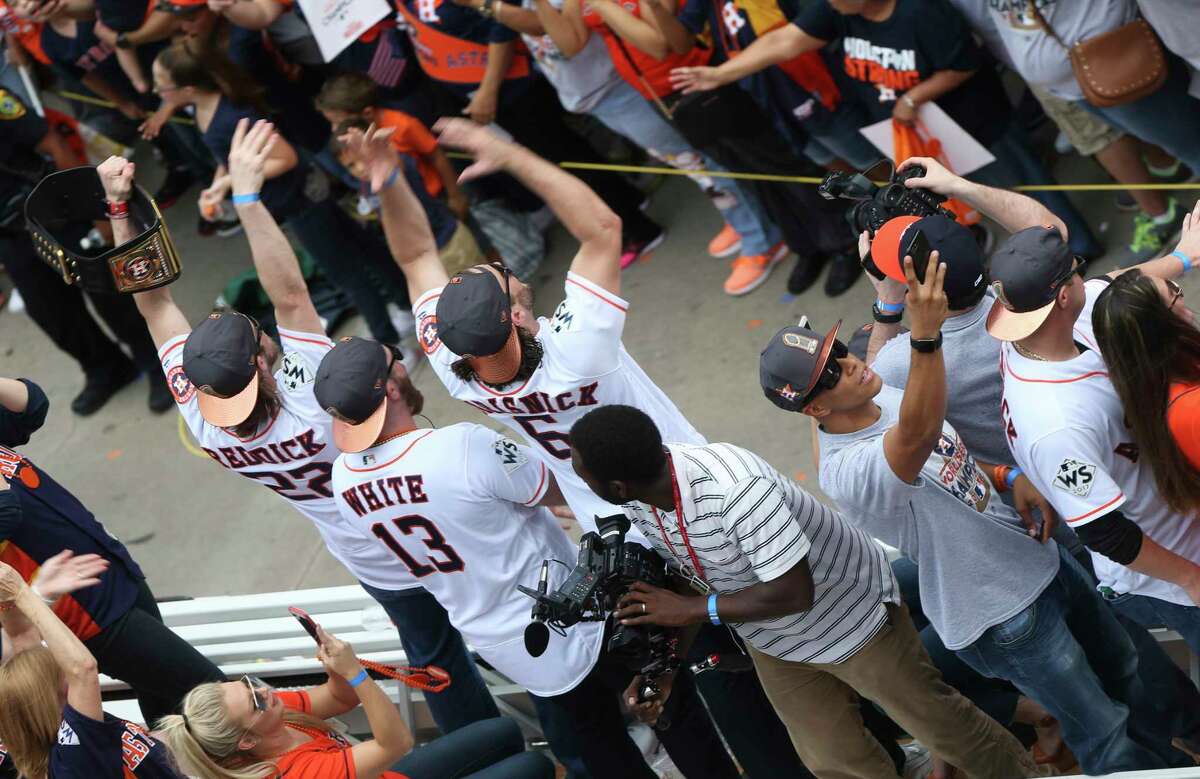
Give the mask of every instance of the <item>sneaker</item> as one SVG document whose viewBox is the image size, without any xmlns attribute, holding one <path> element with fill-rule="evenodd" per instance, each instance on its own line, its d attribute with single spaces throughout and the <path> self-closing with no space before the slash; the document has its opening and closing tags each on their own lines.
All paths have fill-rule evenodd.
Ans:
<svg viewBox="0 0 1200 779">
<path fill-rule="evenodd" d="M 787 291 L 794 295 L 798 295 L 806 291 L 820 278 L 821 272 L 829 259 L 829 255 L 819 255 L 811 257 L 799 256 L 787 280 Z"/>
<path fill-rule="evenodd" d="M 166 412 L 175 405 L 175 400 L 166 382 L 164 374 L 160 371 L 154 371 L 149 377 L 149 384 L 148 407 L 152 413 L 159 414 Z"/>
<path fill-rule="evenodd" d="M 1124 190 L 1117 193 L 1114 199 L 1114 204 L 1117 210 L 1125 213 L 1138 211 L 1140 207 L 1129 190 Z"/>
<path fill-rule="evenodd" d="M 1134 235 L 1130 245 L 1130 250 L 1136 254 L 1145 253 L 1151 254 L 1159 252 L 1178 234 L 1185 214 L 1184 209 L 1180 208 L 1177 199 L 1170 198 L 1168 212 L 1169 219 L 1161 223 L 1156 223 L 1153 218 L 1143 212 L 1135 216 Z"/>
<path fill-rule="evenodd" d="M 624 269 L 646 256 L 663 243 L 666 236 L 666 229 L 660 228 L 656 236 L 646 240 L 630 240 L 626 242 L 622 250 L 619 268 Z"/>
<path fill-rule="evenodd" d="M 187 168 L 176 167 L 169 169 L 164 181 L 154 195 L 154 199 L 160 209 L 164 210 L 174 205 L 183 194 L 196 182 L 196 178 Z"/>
<path fill-rule="evenodd" d="M 234 213 L 230 218 L 219 220 L 214 223 L 215 229 L 215 233 L 218 237 L 227 238 L 238 234 L 243 231 L 243 227 L 238 217 Z"/>
<path fill-rule="evenodd" d="M 72 400 L 71 409 L 77 416 L 88 416 L 99 410 L 119 391 L 138 377 L 138 368 L 126 358 L 124 364 L 98 375 L 87 376 L 84 389 Z"/>
<path fill-rule="evenodd" d="M 836 297 L 850 289 L 862 274 L 863 270 L 856 249 L 831 255 L 830 268 L 824 286 L 825 294 L 830 297 Z"/>
<path fill-rule="evenodd" d="M 731 296 L 739 296 L 749 293 L 763 284 L 773 269 L 789 252 L 787 245 L 782 240 L 763 255 L 741 256 L 734 260 L 732 273 L 724 283 L 724 291 Z"/>
<path fill-rule="evenodd" d="M 902 774 L 903 779 L 926 779 L 933 771 L 933 758 L 928 748 L 919 742 L 914 741 L 901 747 L 905 755 L 905 761 Z"/>
<path fill-rule="evenodd" d="M 198 236 L 206 238 L 217 234 L 217 223 L 206 220 L 203 216 L 199 216 L 196 229 Z"/>
<path fill-rule="evenodd" d="M 740 250 L 742 243 L 740 235 L 729 224 L 725 224 L 721 231 L 708 243 L 708 253 L 715 258 L 723 258 L 736 255 Z"/>
</svg>

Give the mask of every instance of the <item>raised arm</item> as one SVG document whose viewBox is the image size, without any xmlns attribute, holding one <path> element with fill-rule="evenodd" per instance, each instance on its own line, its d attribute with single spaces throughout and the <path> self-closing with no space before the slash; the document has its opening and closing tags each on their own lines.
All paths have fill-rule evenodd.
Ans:
<svg viewBox="0 0 1200 779">
<path fill-rule="evenodd" d="M 649 20 L 665 38 L 670 50 L 677 54 L 685 54 L 691 51 L 696 45 L 696 39 L 693 33 L 680 21 L 670 0 L 647 0 L 641 5 Z"/>
<path fill-rule="evenodd" d="M 504 140 L 478 126 L 463 120 L 442 119 L 434 126 L 443 144 L 468 151 L 475 157 L 475 162 L 462 173 L 461 181 L 501 171 L 509 173 L 542 199 L 581 245 L 571 265 L 571 270 L 615 294 L 619 294 L 621 221 L 596 194 L 578 179 L 519 145 Z"/>
<path fill-rule="evenodd" d="M 660 61 L 664 59 L 671 51 L 665 36 L 655 25 L 635 16 L 613 0 L 590 0 L 590 6 L 604 21 L 612 31 L 624 41 Z"/>
<path fill-rule="evenodd" d="M 734 82 L 768 67 L 820 48 L 829 42 L 811 36 L 794 24 L 787 24 L 759 38 L 739 55 L 717 67 L 708 66 L 676 68 L 670 74 L 671 84 L 687 93 L 714 89 L 725 84 Z"/>
<path fill-rule="evenodd" d="M 265 29 L 275 22 L 284 11 L 284 6 L 276 0 L 208 0 L 208 7 L 212 10 L 223 15 L 236 26 L 251 30 L 261 30 Z"/>
<path fill-rule="evenodd" d="M 497 0 L 492 6 L 492 16 L 493 20 L 519 33 L 532 36 L 539 36 L 544 34 L 544 29 L 535 11 L 501 0 Z M 480 12 L 483 7 L 483 0 L 453 0 L 457 4 Z"/>
<path fill-rule="evenodd" d="M 925 157 L 915 157 L 905 160 L 897 167 L 900 171 L 914 165 L 925 167 L 926 174 L 921 177 L 910 179 L 905 183 L 908 188 L 923 188 L 951 198 L 961 200 L 994 220 L 1011 233 L 1035 226 L 1055 226 L 1065 241 L 1068 237 L 1067 228 L 1060 218 L 1036 200 L 1023 194 L 974 183 L 952 173 L 936 160 Z"/>
<path fill-rule="evenodd" d="M 260 120 L 251 127 L 248 119 L 242 118 L 236 127 L 229 154 L 229 169 L 235 206 L 251 247 L 254 264 L 260 281 L 275 310 L 277 323 L 283 328 L 309 333 L 324 333 L 324 328 L 310 297 L 294 251 L 276 222 L 258 196 L 264 182 L 266 166 L 277 138 L 272 123 Z"/>
<path fill-rule="evenodd" d="M 391 129 L 377 129 L 373 124 L 365 133 L 354 128 L 340 139 L 348 155 L 357 161 L 366 172 L 372 189 L 380 197 L 380 215 L 389 249 L 406 277 L 410 298 L 414 303 L 429 290 L 443 288 L 449 279 L 439 257 L 435 239 L 423 208 L 410 188 L 401 168 L 399 156 L 390 142 Z"/>
<path fill-rule="evenodd" d="M 910 370 L 900 409 L 898 422 L 883 435 L 884 456 L 895 475 L 908 484 L 914 482 L 941 435 L 946 411 L 947 393 L 945 369 L 941 348 L 925 353 L 914 348 L 911 355 Z M 916 340 L 937 338 L 947 314 L 947 301 L 943 289 L 945 265 L 939 262 L 939 254 L 935 250 L 930 256 L 923 283 L 916 280 L 911 257 L 905 257 L 905 272 L 909 288 L 907 302 L 911 325 L 910 337 Z"/>
<path fill-rule="evenodd" d="M 178 336 L 189 333 L 191 329 L 186 319 L 174 302 L 167 286 L 133 294 L 135 304 L 145 320 L 155 345 L 160 348 L 168 341 Z M 104 161 L 97 168 L 108 201 L 116 203 L 125 203 L 130 199 L 134 180 L 135 164 L 123 158 L 114 156 Z M 137 231 L 128 216 L 120 218 L 110 218 L 115 242 L 119 245 L 136 237 Z"/>
<path fill-rule="evenodd" d="M 548 0 L 535 0 L 535 10 L 547 33 L 563 55 L 568 58 L 573 57 L 584 48 L 591 33 L 583 22 L 580 0 L 564 0 L 561 12 Z"/>
</svg>

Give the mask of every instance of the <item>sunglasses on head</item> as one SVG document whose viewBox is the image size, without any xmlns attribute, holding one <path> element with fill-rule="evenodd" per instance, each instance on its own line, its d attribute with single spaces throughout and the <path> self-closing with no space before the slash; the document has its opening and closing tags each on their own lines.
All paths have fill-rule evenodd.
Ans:
<svg viewBox="0 0 1200 779">
<path fill-rule="evenodd" d="M 842 370 L 839 360 L 848 356 L 848 348 L 841 341 L 835 340 L 832 346 L 826 363 L 812 388 L 800 404 L 801 408 L 805 407 L 822 391 L 835 388 L 841 378 Z"/>
<path fill-rule="evenodd" d="M 1167 288 L 1172 297 L 1170 302 L 1167 309 L 1172 310 L 1175 304 L 1184 297 L 1184 290 L 1174 280 L 1166 279 L 1164 281 Z"/>
<path fill-rule="evenodd" d="M 506 297 L 510 296 L 510 279 L 512 272 L 503 261 L 492 261 L 487 264 L 498 272 L 502 276 L 504 292 Z"/>
</svg>

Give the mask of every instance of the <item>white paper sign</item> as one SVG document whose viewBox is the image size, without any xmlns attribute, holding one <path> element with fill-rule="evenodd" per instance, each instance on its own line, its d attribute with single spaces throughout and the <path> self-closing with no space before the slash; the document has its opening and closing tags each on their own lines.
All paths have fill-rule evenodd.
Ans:
<svg viewBox="0 0 1200 779">
<path fill-rule="evenodd" d="M 917 117 L 927 130 L 940 141 L 945 158 L 952 172 L 959 175 L 966 175 L 994 161 L 995 157 L 983 146 L 933 102 L 926 102 L 919 107 Z M 894 159 L 892 119 L 888 119 L 862 128 L 859 131 L 889 159 Z"/>
<path fill-rule="evenodd" d="M 326 62 L 331 61 L 361 35 L 376 23 L 393 11 L 387 0 L 298 0 L 308 25 Z"/>
</svg>

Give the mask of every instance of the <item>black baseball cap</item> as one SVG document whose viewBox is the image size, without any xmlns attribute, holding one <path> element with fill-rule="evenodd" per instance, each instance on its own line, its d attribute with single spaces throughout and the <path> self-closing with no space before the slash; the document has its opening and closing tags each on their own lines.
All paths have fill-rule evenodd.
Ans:
<svg viewBox="0 0 1200 779">
<path fill-rule="evenodd" d="M 506 283 L 503 287 L 497 277 L 486 270 L 470 270 L 453 276 L 442 291 L 435 312 L 439 339 L 450 351 L 468 360 L 481 380 L 490 383 L 501 383 L 509 380 L 516 372 L 520 362 L 521 354 L 515 328 L 512 323 L 510 297 L 507 288 L 509 272 L 501 267 L 496 267 Z"/>
<path fill-rule="evenodd" d="M 800 325 L 786 327 L 777 332 L 760 354 L 760 383 L 766 397 L 783 410 L 799 412 L 811 401 L 811 397 L 836 345 L 838 332 L 842 324 L 841 319 L 823 336 L 805 326 L 803 319 Z"/>
<path fill-rule="evenodd" d="M 973 235 L 966 227 L 940 214 L 921 218 L 910 216 L 895 217 L 878 230 L 871 246 L 871 257 L 883 273 L 904 284 L 903 257 L 919 232 L 923 235 L 930 251 L 939 251 L 939 261 L 947 265 L 943 288 L 948 300 L 949 308 L 953 310 L 968 308 L 979 301 L 987 284 L 985 257 Z M 926 270 L 922 267 L 913 269 L 920 275 Z"/>
<path fill-rule="evenodd" d="M 990 272 L 992 286 L 998 299 L 993 305 L 987 320 L 987 329 L 992 336 L 1003 341 L 1018 341 L 1034 333 L 1051 313 L 1056 295 L 1075 270 L 1073 254 L 1056 227 L 1037 226 L 1024 229 L 1010 236 L 992 256 Z"/>
<path fill-rule="evenodd" d="M 334 418 L 333 431 L 334 442 L 341 451 L 350 453 L 363 451 L 373 445 L 380 435 L 386 413 L 386 384 L 392 365 L 399 357 L 398 350 L 375 341 L 356 337 L 344 337 L 323 358 L 318 368 L 314 384 L 314 394 L 320 406 Z"/>
<path fill-rule="evenodd" d="M 233 427 L 246 420 L 250 415 L 257 401 L 259 383 L 256 358 L 260 350 L 261 328 L 253 318 L 237 312 L 213 312 L 190 333 L 183 347 L 182 366 L 187 377 L 198 390 L 197 400 L 200 413 L 207 422 L 219 427 Z"/>
</svg>

